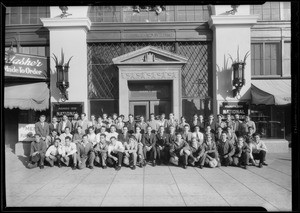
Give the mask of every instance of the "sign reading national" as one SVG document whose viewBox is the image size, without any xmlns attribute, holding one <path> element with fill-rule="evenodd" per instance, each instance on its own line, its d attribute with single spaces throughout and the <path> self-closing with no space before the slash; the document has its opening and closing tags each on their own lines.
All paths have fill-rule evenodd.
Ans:
<svg viewBox="0 0 300 213">
<path fill-rule="evenodd" d="M 69 103 L 52 103 L 52 115 L 57 117 L 60 120 L 63 116 L 65 113 L 71 121 L 75 113 L 78 113 L 80 117 L 80 115 L 83 111 L 83 102 L 71 102 Z"/>
<path fill-rule="evenodd" d="M 225 114 L 229 114 L 233 115 L 238 114 L 240 115 L 240 119 L 244 120 L 245 115 L 248 115 L 249 105 L 247 102 L 237 102 L 233 103 L 227 102 L 223 102 L 223 104 L 224 105 L 220 106 L 220 114 L 227 115 Z"/>
<path fill-rule="evenodd" d="M 5 76 L 16 77 L 30 78 L 43 79 L 47 79 L 48 75 L 48 68 L 47 57 L 31 55 L 23 54 L 16 53 L 11 59 L 11 65 L 5 65 Z"/>
</svg>

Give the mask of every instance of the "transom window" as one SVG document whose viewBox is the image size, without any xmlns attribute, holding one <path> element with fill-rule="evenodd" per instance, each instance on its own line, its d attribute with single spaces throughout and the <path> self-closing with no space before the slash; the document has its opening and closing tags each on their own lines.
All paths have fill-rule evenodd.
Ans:
<svg viewBox="0 0 300 213">
<path fill-rule="evenodd" d="M 287 20 L 291 20 L 291 3 L 289 2 L 265 2 L 264 4 L 260 5 L 250 5 L 250 13 L 253 14 L 258 15 L 260 21 L 274 21 Z"/>
</svg>

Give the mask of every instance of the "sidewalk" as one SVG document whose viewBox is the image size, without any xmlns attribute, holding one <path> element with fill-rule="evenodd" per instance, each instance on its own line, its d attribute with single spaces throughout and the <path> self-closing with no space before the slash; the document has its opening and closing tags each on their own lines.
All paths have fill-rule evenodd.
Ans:
<svg viewBox="0 0 300 213">
<path fill-rule="evenodd" d="M 69 167 L 51 168 L 47 166 L 42 170 L 38 168 L 30 170 L 24 167 L 26 157 L 17 156 L 7 149 L 6 154 L 6 192 L 7 206 L 11 207 L 30 206 L 263 206 L 269 211 L 291 211 L 292 194 L 291 179 L 291 153 L 267 154 L 267 161 L 269 165 L 262 168 L 250 166 L 248 170 L 234 167 L 223 167 L 211 169 L 206 167 L 202 169 L 190 167 L 186 169 L 170 166 L 160 166 L 152 167 L 151 165 L 133 170 L 123 167 L 119 172 L 109 167 L 105 170 L 97 167 L 93 169 L 73 170 Z"/>
</svg>

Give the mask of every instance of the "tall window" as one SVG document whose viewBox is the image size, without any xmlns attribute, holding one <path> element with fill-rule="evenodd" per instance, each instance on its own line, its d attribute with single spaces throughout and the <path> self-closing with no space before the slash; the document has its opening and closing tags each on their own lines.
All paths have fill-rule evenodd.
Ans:
<svg viewBox="0 0 300 213">
<path fill-rule="evenodd" d="M 251 45 L 251 58 L 252 76 L 257 76 L 261 75 L 270 76 L 280 76 L 282 73 L 281 64 L 280 43 L 254 43 L 252 44 Z"/>
<path fill-rule="evenodd" d="M 272 21 L 289 20 L 291 19 L 291 15 L 290 13 L 291 9 L 291 5 L 290 2 L 267 2 L 261 5 L 250 5 L 250 10 L 251 14 L 254 14 L 259 16 L 259 19 L 257 20 L 266 21 Z"/>
<path fill-rule="evenodd" d="M 13 25 L 42 25 L 40 18 L 45 18 L 50 17 L 50 8 L 48 7 L 39 7 L 35 6 L 37 7 L 7 7 L 6 10 L 6 26 Z"/>
<path fill-rule="evenodd" d="M 283 61 L 283 75 L 286 76 L 290 76 L 291 74 L 291 43 L 289 42 L 284 42 L 284 46 Z"/>
</svg>

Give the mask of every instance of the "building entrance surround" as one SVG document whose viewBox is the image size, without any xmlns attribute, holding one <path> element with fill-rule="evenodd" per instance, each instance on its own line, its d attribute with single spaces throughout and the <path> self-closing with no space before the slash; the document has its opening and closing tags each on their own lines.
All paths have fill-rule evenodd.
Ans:
<svg viewBox="0 0 300 213">
<path fill-rule="evenodd" d="M 118 67 L 119 71 L 119 114 L 127 115 L 130 113 L 135 113 L 135 108 L 137 113 L 141 113 L 146 110 L 146 118 L 148 118 L 150 112 L 159 113 L 166 110 L 166 116 L 169 107 L 170 112 L 174 113 L 175 117 L 179 118 L 182 114 L 181 99 L 181 68 L 188 61 L 185 57 L 157 48 L 150 46 L 120 56 L 113 59 L 113 63 Z M 163 85 L 168 85 L 170 92 L 170 97 L 166 100 L 160 98 L 151 96 L 151 89 L 147 91 L 150 91 L 150 97 L 144 96 L 143 100 L 137 98 L 135 93 L 130 89 L 134 84 L 139 82 L 142 86 L 144 82 L 152 86 L 160 83 L 162 86 L 158 87 L 163 89 Z M 161 109 L 164 105 L 166 109 Z M 159 94 L 157 90 L 155 94 Z"/>
</svg>

